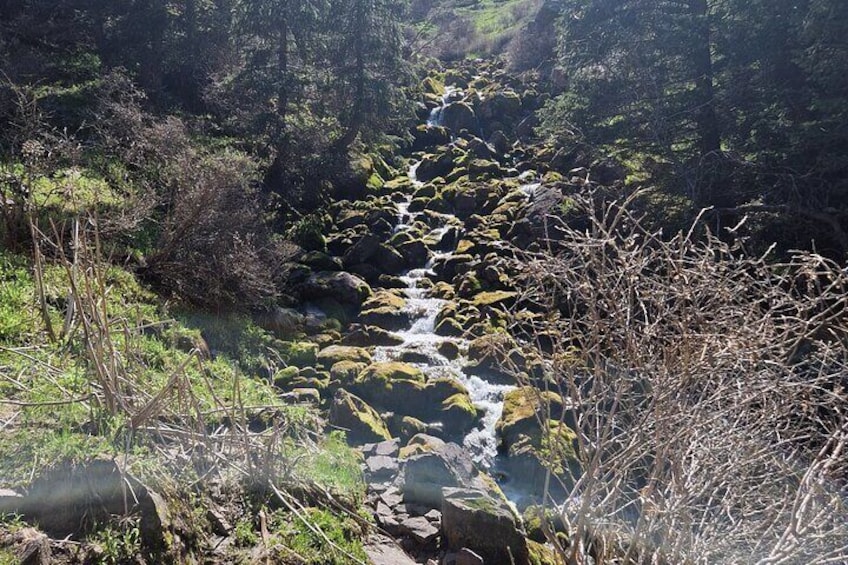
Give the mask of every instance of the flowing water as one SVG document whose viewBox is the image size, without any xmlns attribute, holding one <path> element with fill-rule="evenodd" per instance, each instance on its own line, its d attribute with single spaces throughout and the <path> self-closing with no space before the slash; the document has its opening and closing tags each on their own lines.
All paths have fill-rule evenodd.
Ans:
<svg viewBox="0 0 848 565">
<path fill-rule="evenodd" d="M 515 388 L 511 385 L 494 384 L 479 376 L 467 374 L 464 369 L 469 360 L 462 354 L 451 360 L 440 351 L 445 342 L 453 342 L 461 353 L 469 345 L 466 339 L 440 336 L 435 333 L 437 315 L 448 301 L 430 296 L 426 279 L 434 275 L 432 268 L 437 260 L 449 258 L 454 252 L 431 252 L 427 264 L 407 272 L 401 278 L 407 286 L 402 290 L 406 300 L 404 310 L 409 316 L 409 326 L 396 332 L 404 341 L 398 345 L 376 347 L 373 358 L 378 361 L 404 361 L 418 367 L 430 378 L 451 378 L 466 387 L 473 403 L 482 415 L 480 423 L 465 436 L 463 443 L 475 461 L 484 469 L 492 470 L 496 469 L 497 447 L 498 443 L 495 426 L 503 411 L 504 393 Z M 397 218 L 396 233 L 411 228 L 420 219 L 424 224 L 425 216 L 422 212 L 410 212 L 411 194 L 397 204 Z M 461 222 L 454 216 L 444 213 L 438 226 L 429 228 L 424 240 L 437 245 L 453 226 L 461 226 Z M 454 87 L 446 87 L 441 106 L 433 108 L 427 121 L 428 126 L 440 126 L 444 107 L 464 94 Z M 527 171 L 520 176 L 522 192 L 531 200 L 540 185 L 534 172 Z M 417 179 L 416 172 L 421 161 L 410 164 L 408 175 L 413 186 L 418 187 L 424 184 Z"/>
<path fill-rule="evenodd" d="M 459 338 L 439 336 L 435 332 L 437 315 L 448 301 L 430 296 L 427 287 L 423 280 L 434 274 L 431 267 L 436 260 L 449 257 L 453 252 L 433 253 L 428 263 L 421 268 L 410 270 L 401 279 L 407 284 L 403 291 L 406 298 L 405 312 L 409 314 L 410 322 L 408 327 L 395 333 L 403 339 L 403 343 L 395 346 L 386 346 L 375 348 L 374 357 L 376 361 L 406 360 L 424 371 L 429 378 L 452 378 L 466 387 L 474 404 L 482 413 L 481 424 L 464 437 L 464 444 L 476 462 L 485 468 L 491 467 L 497 454 L 497 440 L 494 427 L 503 410 L 503 393 L 515 387 L 490 383 L 480 377 L 466 374 L 464 367 L 468 361 L 463 355 L 451 360 L 440 352 L 440 346 L 451 341 L 464 351 L 467 341 Z M 398 203 L 398 231 L 406 229 L 415 223 L 424 214 L 408 212 L 409 200 Z M 438 242 L 458 219 L 445 214 L 445 224 L 430 230 L 424 239 Z M 415 182 L 413 165 L 410 171 L 411 179 Z"/>
</svg>

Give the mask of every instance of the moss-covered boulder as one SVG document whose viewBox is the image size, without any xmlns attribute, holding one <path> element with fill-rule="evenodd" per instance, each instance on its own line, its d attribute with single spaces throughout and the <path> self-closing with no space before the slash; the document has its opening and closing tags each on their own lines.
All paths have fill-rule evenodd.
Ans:
<svg viewBox="0 0 848 565">
<path fill-rule="evenodd" d="M 429 252 L 424 242 L 419 239 L 408 241 L 398 246 L 397 250 L 401 255 L 403 257 L 407 267 L 412 268 L 422 266 L 427 262 Z"/>
<path fill-rule="evenodd" d="M 430 181 L 438 177 L 443 177 L 450 173 L 455 166 L 454 157 L 449 153 L 441 153 L 437 155 L 428 154 L 422 159 L 416 170 L 417 179 L 422 182 Z"/>
<path fill-rule="evenodd" d="M 375 443 L 391 439 L 391 435 L 379 414 L 360 398 L 340 388 L 335 393 L 329 413 L 329 421 L 331 425 L 346 430 L 349 443 L 357 444 Z"/>
<path fill-rule="evenodd" d="M 380 346 L 395 346 L 403 343 L 403 338 L 398 335 L 391 332 L 380 327 L 369 325 L 358 325 L 345 335 L 341 343 L 343 345 L 363 347 Z"/>
<path fill-rule="evenodd" d="M 397 330 L 406 326 L 409 322 L 409 314 L 403 310 L 406 304 L 406 299 L 399 295 L 398 293 L 386 290 L 380 290 L 362 305 L 362 311 L 360 315 L 360 319 L 364 324 L 379 326 L 391 330 Z"/>
<path fill-rule="evenodd" d="M 365 363 L 348 360 L 341 360 L 331 366 L 330 371 L 330 375 L 332 380 L 337 386 L 348 387 L 353 384 L 356 378 L 367 365 Z"/>
<path fill-rule="evenodd" d="M 476 115 L 472 107 L 468 104 L 464 102 L 454 102 L 447 105 L 443 108 L 440 116 L 441 124 L 455 134 L 464 129 L 470 132 L 477 133 L 480 129 Z"/>
<path fill-rule="evenodd" d="M 445 433 L 450 436 L 457 436 L 461 437 L 477 423 L 479 419 L 479 414 L 478 409 L 474 406 L 468 393 L 458 393 L 442 401 L 440 405 L 440 418 L 444 426 Z"/>
<path fill-rule="evenodd" d="M 467 355 L 470 363 L 466 368 L 471 374 L 484 375 L 505 382 L 513 382 L 516 374 L 520 373 L 522 368 L 511 355 L 517 348 L 517 344 L 511 336 L 504 332 L 495 332 L 474 339 L 469 345 Z"/>
<path fill-rule="evenodd" d="M 304 299 L 311 300 L 331 299 L 344 307 L 359 309 L 361 305 L 372 293 L 370 286 L 363 280 L 356 276 L 346 272 L 337 272 L 321 271 L 312 274 L 299 288 L 301 294 Z"/>
<path fill-rule="evenodd" d="M 315 366 L 317 359 L 317 355 L 319 348 L 318 344 L 306 341 L 301 341 L 297 342 L 284 342 L 279 351 L 280 354 L 289 365 L 300 367 Z"/>
<path fill-rule="evenodd" d="M 564 495 L 563 488 L 568 488 L 580 474 L 580 465 L 576 450 L 576 433 L 564 422 L 566 414 L 561 397 L 552 392 L 543 392 L 530 387 L 522 387 L 505 394 L 504 409 L 496 427 L 500 442 L 499 450 L 508 456 L 504 467 L 508 475 L 520 477 L 520 487 L 529 498 L 539 500 L 547 487 L 556 489 L 555 495 Z M 557 476 L 559 480 L 547 482 L 547 476 L 549 472 Z"/>
<path fill-rule="evenodd" d="M 564 403 L 561 396 L 551 391 L 542 391 L 530 386 L 524 386 L 508 392 L 504 396 L 504 404 L 502 413 L 496 425 L 496 431 L 502 442 L 507 448 L 518 440 L 522 434 L 531 437 L 535 444 L 541 444 L 542 427 L 543 423 L 549 420 L 558 420 L 564 416 Z"/>
<path fill-rule="evenodd" d="M 449 131 L 445 127 L 426 125 L 421 124 L 413 132 L 413 140 L 412 151 L 422 151 L 431 150 L 437 147 L 449 144 L 451 140 Z"/>
<path fill-rule="evenodd" d="M 505 291 L 500 290 L 498 291 L 488 291 L 479 293 L 474 296 L 471 301 L 473 305 L 477 307 L 492 306 L 503 306 L 508 307 L 513 305 L 517 296 L 517 292 Z"/>
<path fill-rule="evenodd" d="M 316 357 L 317 363 L 324 368 L 329 369 L 338 362 L 343 361 L 350 361 L 367 364 L 371 363 L 372 358 L 369 352 L 365 349 L 360 347 L 333 345 L 319 351 Z"/>
<path fill-rule="evenodd" d="M 300 263 L 309 267 L 314 271 L 339 271 L 343 268 L 340 260 L 325 253 L 320 251 L 310 251 L 302 256 L 299 260 Z"/>
</svg>

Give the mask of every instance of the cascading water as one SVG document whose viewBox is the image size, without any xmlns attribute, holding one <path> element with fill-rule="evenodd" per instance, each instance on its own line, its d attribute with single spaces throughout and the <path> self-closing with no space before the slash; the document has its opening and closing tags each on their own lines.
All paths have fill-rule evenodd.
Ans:
<svg viewBox="0 0 848 565">
<path fill-rule="evenodd" d="M 443 113 L 446 106 L 456 99 L 462 97 L 463 93 L 460 89 L 452 86 L 446 86 L 445 91 L 442 97 L 441 105 L 432 109 L 427 121 L 427 126 L 442 126 Z"/>
<path fill-rule="evenodd" d="M 477 376 L 469 375 L 463 370 L 468 361 L 463 355 L 451 361 L 440 352 L 440 346 L 452 340 L 462 351 L 467 344 L 466 340 L 440 336 L 435 333 L 437 315 L 448 301 L 428 296 L 428 290 L 420 283 L 427 277 L 433 275 L 432 266 L 436 260 L 450 257 L 452 252 L 434 253 L 423 268 L 409 270 L 401 279 L 407 284 L 403 291 L 406 297 L 405 311 L 410 317 L 409 327 L 395 333 L 404 340 L 400 345 L 377 347 L 373 355 L 376 361 L 405 360 L 422 369 L 429 378 L 453 378 L 467 388 L 473 403 L 483 414 L 480 424 L 464 437 L 464 445 L 472 455 L 473 459 L 484 468 L 490 468 L 494 463 L 497 452 L 497 440 L 495 426 L 503 411 L 503 395 L 514 386 L 493 384 Z M 409 199 L 398 203 L 398 230 L 403 230 L 413 225 L 424 214 L 409 212 Z M 453 216 L 445 215 L 445 224 L 431 229 L 424 239 L 437 243 L 457 220 Z M 413 185 L 420 185 L 415 176 L 416 165 L 411 165 L 409 172 Z"/>
</svg>

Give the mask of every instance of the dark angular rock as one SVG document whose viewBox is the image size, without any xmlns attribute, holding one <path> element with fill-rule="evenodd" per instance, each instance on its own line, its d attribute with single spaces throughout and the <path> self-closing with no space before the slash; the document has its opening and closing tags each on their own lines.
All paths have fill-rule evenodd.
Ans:
<svg viewBox="0 0 848 565">
<path fill-rule="evenodd" d="M 445 488 L 443 492 L 442 517 L 442 531 L 449 548 L 457 550 L 467 548 L 478 554 L 485 563 L 514 563 L 518 565 L 527 565 L 529 561 L 529 553 L 526 539 L 519 528 L 517 519 L 505 501 L 495 499 L 480 491 L 463 488 Z"/>
</svg>

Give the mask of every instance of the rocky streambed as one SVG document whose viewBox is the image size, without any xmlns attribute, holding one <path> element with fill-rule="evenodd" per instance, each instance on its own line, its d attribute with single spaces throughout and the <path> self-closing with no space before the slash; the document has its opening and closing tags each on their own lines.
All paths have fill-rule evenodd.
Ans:
<svg viewBox="0 0 848 565">
<path fill-rule="evenodd" d="M 367 191 L 355 200 L 337 202 L 330 210 L 323 239 L 301 258 L 296 276 L 305 310 L 277 312 L 295 334 L 306 327 L 310 342 L 291 342 L 288 367 L 276 375 L 277 385 L 295 398 L 310 398 L 327 406 L 330 425 L 346 431 L 349 442 L 361 446 L 371 509 L 380 528 L 395 537 L 409 554 L 447 562 L 494 563 L 540 561 L 545 537 L 526 528 L 540 505 L 561 502 L 579 469 L 573 449 L 573 411 L 556 390 L 531 328 L 547 314 L 524 302 L 515 279 L 521 268 L 519 254 L 539 248 L 569 217 L 569 195 L 589 183 L 578 154 L 565 155 L 527 141 L 528 122 L 541 99 L 529 86 L 504 82 L 506 75 L 469 69 L 428 77 L 412 154 L 404 164 L 393 168 L 377 157 L 366 165 Z"/>
</svg>

